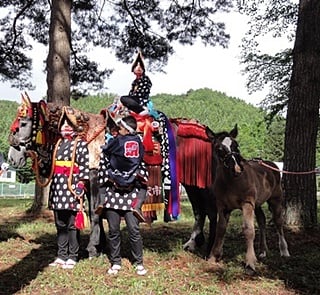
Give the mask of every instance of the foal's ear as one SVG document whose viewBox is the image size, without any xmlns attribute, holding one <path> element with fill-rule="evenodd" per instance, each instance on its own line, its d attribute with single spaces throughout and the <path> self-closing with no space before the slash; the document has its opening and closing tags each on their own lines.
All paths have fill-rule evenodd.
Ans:
<svg viewBox="0 0 320 295">
<path fill-rule="evenodd" d="M 230 132 L 230 136 L 233 138 L 236 138 L 238 134 L 238 130 L 237 125 L 236 123 L 234 127 Z"/>
<path fill-rule="evenodd" d="M 209 140 L 214 141 L 215 137 L 215 133 L 208 127 L 206 127 L 206 131 L 205 129 L 207 135 L 209 139 Z"/>
</svg>

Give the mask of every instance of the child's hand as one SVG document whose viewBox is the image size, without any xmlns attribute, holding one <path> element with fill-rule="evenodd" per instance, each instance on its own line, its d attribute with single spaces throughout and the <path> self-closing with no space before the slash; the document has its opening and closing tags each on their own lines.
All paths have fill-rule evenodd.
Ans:
<svg viewBox="0 0 320 295">
<path fill-rule="evenodd" d="M 78 198 L 78 199 L 82 197 L 84 193 L 84 189 L 77 187 L 75 190 L 76 197 Z"/>
<path fill-rule="evenodd" d="M 107 133 L 106 136 L 106 143 L 108 144 L 110 140 L 114 139 L 113 138 L 113 136 L 109 133 Z"/>
<path fill-rule="evenodd" d="M 83 182 L 81 181 L 80 180 L 75 189 L 76 198 L 77 196 L 78 200 L 80 198 L 84 195 L 85 186 Z"/>
</svg>

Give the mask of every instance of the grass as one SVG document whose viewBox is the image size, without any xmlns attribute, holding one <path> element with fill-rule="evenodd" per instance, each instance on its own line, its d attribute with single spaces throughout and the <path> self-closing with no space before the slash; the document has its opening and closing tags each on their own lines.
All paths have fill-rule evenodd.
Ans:
<svg viewBox="0 0 320 295">
<path fill-rule="evenodd" d="M 179 221 L 171 223 L 163 223 L 160 218 L 150 227 L 142 224 L 141 229 L 144 242 L 144 254 L 145 266 L 149 271 L 145 277 L 139 277 L 134 273 L 128 260 L 129 250 L 126 231 L 123 227 L 123 242 L 122 246 L 123 268 L 118 276 L 109 276 L 105 273 L 109 265 L 106 255 L 92 260 L 86 259 L 85 249 L 89 236 L 88 230 L 81 232 L 81 260 L 73 270 L 54 269 L 47 266 L 56 255 L 55 228 L 50 212 L 36 217 L 28 216 L 24 213 L 31 205 L 31 200 L 12 200 L 0 199 L 0 294 L 99 294 L 137 294 L 141 295 L 172 294 L 178 295 L 183 294 L 203 295 L 210 294 L 278 294 L 320 294 L 320 272 L 320 244 L 319 227 L 303 232 L 294 232 L 285 230 L 291 256 L 288 260 L 279 256 L 276 234 L 272 225 L 268 226 L 268 238 L 269 252 L 267 258 L 257 264 L 258 275 L 251 277 L 245 276 L 243 269 L 243 262 L 245 250 L 245 242 L 241 232 L 240 212 L 236 212 L 232 215 L 225 241 L 223 262 L 216 265 L 210 264 L 202 258 L 205 246 L 193 254 L 182 250 L 183 244 L 188 240 L 193 224 L 192 211 L 189 202 L 182 202 L 182 215 Z"/>
</svg>

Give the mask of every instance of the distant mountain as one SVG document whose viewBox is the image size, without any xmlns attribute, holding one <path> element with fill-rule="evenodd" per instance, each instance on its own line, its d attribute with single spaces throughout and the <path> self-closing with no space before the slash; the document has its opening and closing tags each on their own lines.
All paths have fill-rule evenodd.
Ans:
<svg viewBox="0 0 320 295">
<path fill-rule="evenodd" d="M 267 156 L 269 159 L 281 161 L 283 138 L 283 132 L 281 131 L 284 127 L 278 128 L 278 138 L 271 141 L 277 143 L 279 152 L 273 156 L 274 152 L 273 143 L 267 140 L 268 134 L 264 120 L 265 113 L 260 109 L 237 98 L 229 97 L 223 93 L 205 88 L 203 89 L 191 90 L 184 94 L 179 95 L 161 94 L 156 95 L 151 98 L 155 109 L 161 111 L 171 118 L 188 118 L 196 119 L 201 123 L 208 126 L 215 132 L 225 130 L 230 131 L 237 123 L 239 130 L 239 141 L 241 150 L 244 156 L 247 157 Z M 18 104 L 17 102 L 7 101 L 0 100 L 0 105 L 2 112 L 0 119 L 0 151 L 6 156 L 9 147 L 8 142 L 9 129 L 12 122 L 15 117 Z M 76 101 L 72 100 L 71 105 L 81 110 L 94 113 L 99 113 L 101 109 L 111 104 L 115 96 L 108 94 L 93 96 L 82 98 Z"/>
<path fill-rule="evenodd" d="M 215 132 L 225 130 L 230 131 L 237 123 L 239 130 L 239 141 L 243 155 L 247 157 L 252 157 L 263 156 L 265 149 L 265 142 L 267 134 L 266 125 L 264 121 L 264 117 L 265 113 L 260 109 L 237 98 L 229 97 L 222 93 L 206 88 L 197 90 L 191 90 L 187 93 L 181 95 L 161 94 L 156 95 L 151 98 L 155 109 L 161 111 L 171 118 L 191 118 L 196 119 L 201 123 L 208 126 Z M 103 96 L 89 97 L 72 102 L 72 105 L 77 108 L 91 112 L 97 113 L 103 108 L 111 104 L 114 98 L 107 95 L 105 97 Z"/>
</svg>

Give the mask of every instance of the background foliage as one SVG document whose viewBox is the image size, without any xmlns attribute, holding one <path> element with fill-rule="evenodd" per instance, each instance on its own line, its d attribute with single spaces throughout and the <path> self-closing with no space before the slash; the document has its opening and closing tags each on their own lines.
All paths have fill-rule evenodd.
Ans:
<svg viewBox="0 0 320 295">
<path fill-rule="evenodd" d="M 178 95 L 164 94 L 158 94 L 152 97 L 154 108 L 163 112 L 170 118 L 191 118 L 196 119 L 201 123 L 208 126 L 214 131 L 231 130 L 237 123 L 239 130 L 239 141 L 241 150 L 244 156 L 249 158 L 260 156 L 271 160 L 278 161 L 282 161 L 282 151 L 284 136 L 284 122 L 280 127 L 278 123 L 272 123 L 268 131 L 267 126 L 264 120 L 266 113 L 260 109 L 237 98 L 227 96 L 223 93 L 206 88 L 202 89 L 190 90 L 185 94 Z M 78 100 L 71 103 L 74 107 L 94 113 L 98 113 L 100 110 L 113 102 L 114 95 L 102 95 Z M 272 148 L 273 144 L 277 149 L 275 154 Z M 269 138 L 269 133 L 272 134 Z M 273 128 L 276 128 L 273 132 Z"/>
<path fill-rule="evenodd" d="M 284 130 L 285 122 L 280 117 L 271 124 L 268 130 L 265 121 L 266 114 L 263 110 L 236 98 L 227 96 L 223 93 L 206 88 L 202 89 L 190 90 L 185 94 L 178 95 L 164 94 L 159 94 L 152 97 L 154 108 L 163 112 L 170 118 L 191 118 L 196 119 L 201 123 L 208 126 L 214 131 L 230 130 L 238 123 L 239 133 L 238 139 L 243 156 L 247 158 L 260 157 L 276 161 L 282 161 L 283 153 Z M 10 101 L 0 101 L 0 106 L 3 110 L 3 114 L 0 119 L 0 143 L 1 151 L 6 157 L 8 150 L 8 138 L 10 126 L 15 117 L 18 103 Z M 85 111 L 95 113 L 99 113 L 101 109 L 111 104 L 116 96 L 115 94 L 104 94 L 97 96 L 90 96 L 77 100 L 72 100 L 71 105 L 76 108 Z M 27 168 L 22 174 L 25 178 L 30 179 L 26 172 L 31 168 Z"/>
</svg>

